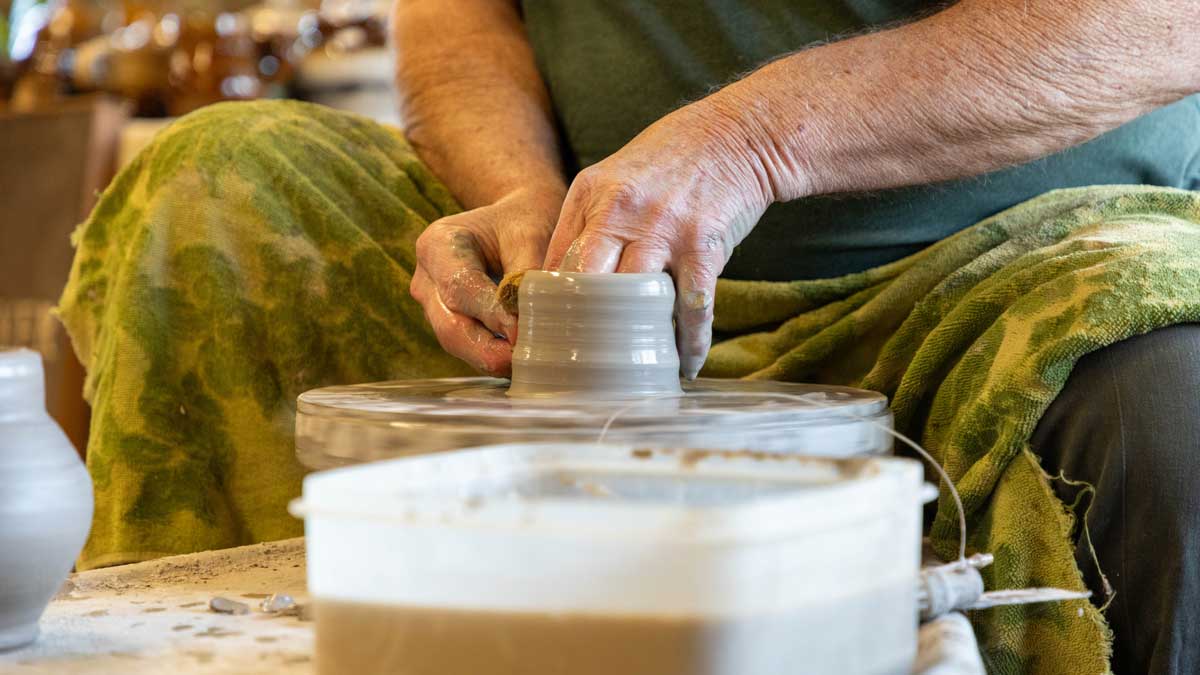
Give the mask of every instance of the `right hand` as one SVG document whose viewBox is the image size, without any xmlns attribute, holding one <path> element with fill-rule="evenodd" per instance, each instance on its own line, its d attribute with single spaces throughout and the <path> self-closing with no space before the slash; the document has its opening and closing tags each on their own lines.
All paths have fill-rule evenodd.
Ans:
<svg viewBox="0 0 1200 675">
<path fill-rule="evenodd" d="M 498 301 L 493 276 L 540 268 L 562 205 L 563 193 L 554 191 L 531 192 L 522 190 L 509 194 L 493 204 L 439 219 L 428 226 L 416 242 L 417 265 L 410 288 L 411 295 L 421 304 L 439 342 L 447 352 L 486 374 L 505 377 L 511 373 L 512 348 L 516 341 L 517 318 L 503 309 Z"/>
</svg>

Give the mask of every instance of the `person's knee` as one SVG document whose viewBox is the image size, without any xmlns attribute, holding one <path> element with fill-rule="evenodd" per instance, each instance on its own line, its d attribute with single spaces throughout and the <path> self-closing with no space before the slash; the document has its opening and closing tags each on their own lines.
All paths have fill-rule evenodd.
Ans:
<svg viewBox="0 0 1200 675">
<path fill-rule="evenodd" d="M 306 125 L 319 125 L 334 114 L 313 105 L 290 101 L 256 101 L 213 104 L 182 117 L 159 133 L 117 179 L 128 194 L 137 195 L 147 213 L 142 226 L 157 231 L 185 228 L 235 233 L 248 228 L 252 230 L 262 214 L 284 213 L 276 219 L 278 227 L 288 226 L 313 208 L 312 174 L 327 170 L 329 162 L 321 162 L 309 172 L 299 158 L 306 156 L 303 148 L 320 145 Z M 196 204 L 206 200 L 223 206 L 203 212 L 211 217 L 197 218 Z"/>
<path fill-rule="evenodd" d="M 1086 580 L 1099 599 L 1106 599 L 1106 586 L 1097 575 L 1092 555 L 1117 592 L 1107 614 L 1118 636 L 1114 665 L 1119 672 L 1149 672 L 1152 663 L 1171 656 L 1172 625 L 1186 617 L 1194 600 L 1197 559 L 1194 551 L 1200 550 L 1200 484 L 1191 468 L 1200 450 L 1200 404 L 1194 394 L 1200 386 L 1200 325 L 1188 324 L 1163 329 L 1129 339 L 1083 357 L 1038 426 L 1031 443 L 1049 470 L 1069 480 L 1086 482 L 1095 489 L 1086 517 L 1091 539 L 1080 539 L 1077 558 Z M 1059 496 L 1070 504 L 1078 494 L 1079 485 L 1055 480 Z"/>
<path fill-rule="evenodd" d="M 210 135 L 219 136 L 225 135 L 243 142 L 250 140 L 244 135 L 247 129 L 285 119 L 294 114 L 298 107 L 312 108 L 311 104 L 301 104 L 295 101 L 279 100 L 257 100 L 251 101 L 223 102 L 205 106 L 179 118 L 167 128 L 168 131 L 181 132 L 201 130 Z"/>
<path fill-rule="evenodd" d="M 1195 394 L 1200 388 L 1200 324 L 1185 324 L 1157 330 L 1115 344 L 1081 358 L 1058 397 L 1049 407 L 1031 441 L 1050 473 L 1061 473 L 1066 479 L 1086 482 L 1095 488 L 1094 513 L 1099 524 L 1118 517 L 1137 522 L 1152 520 L 1142 531 L 1189 538 L 1200 523 L 1200 483 L 1192 469 L 1200 453 L 1200 401 Z M 1074 492 L 1073 488 L 1059 485 L 1060 491 Z"/>
<path fill-rule="evenodd" d="M 1191 496 L 1199 482 L 1192 479 L 1191 466 L 1200 447 L 1200 399 L 1195 395 L 1200 389 L 1200 324 L 1184 324 L 1161 329 L 1112 345 L 1097 354 L 1102 381 L 1113 393 L 1104 400 L 1111 400 L 1113 406 L 1106 413 L 1113 418 L 1106 425 L 1110 433 L 1117 434 L 1124 451 L 1130 478 L 1142 477 L 1153 480 L 1160 490 L 1175 485 Z"/>
<path fill-rule="evenodd" d="M 1035 438 L 1053 436 L 1057 446 L 1077 444 L 1090 458 L 1065 458 L 1064 464 L 1078 464 L 1081 459 L 1094 467 L 1098 459 L 1086 446 L 1105 446 L 1125 451 L 1127 460 L 1137 461 L 1144 468 L 1171 472 L 1192 462 L 1200 446 L 1200 400 L 1195 394 L 1200 388 L 1200 324 L 1181 324 L 1127 339 L 1081 358 L 1058 397 L 1047 412 Z"/>
<path fill-rule="evenodd" d="M 179 168 L 200 167 L 214 177 L 222 173 L 222 168 L 242 167 L 249 163 L 278 163 L 281 159 L 266 151 L 284 135 L 290 135 L 282 128 L 321 107 L 294 101 L 264 100 L 265 101 L 224 102 L 203 107 L 180 118 L 161 131 L 137 158 L 134 170 L 149 171 L 152 184 L 172 174 Z"/>
</svg>

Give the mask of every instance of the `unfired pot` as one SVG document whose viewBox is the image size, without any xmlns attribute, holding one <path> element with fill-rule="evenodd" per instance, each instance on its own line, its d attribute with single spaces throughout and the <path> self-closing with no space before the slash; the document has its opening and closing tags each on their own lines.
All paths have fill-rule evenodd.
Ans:
<svg viewBox="0 0 1200 675">
<path fill-rule="evenodd" d="M 72 444 L 46 411 L 44 400 L 44 377 L 40 355 L 27 349 L 0 350 L 0 649 L 11 649 L 33 641 L 37 634 L 37 623 L 47 603 L 64 581 L 89 532 L 93 510 L 93 494 L 89 475 Z"/>
<path fill-rule="evenodd" d="M 637 399 L 642 397 L 680 394 L 679 365 L 672 316 L 676 297 L 671 277 L 664 273 L 571 273 L 527 271 L 519 288 L 519 329 L 512 362 L 512 383 L 508 395 L 521 398 L 550 398 Z"/>
</svg>

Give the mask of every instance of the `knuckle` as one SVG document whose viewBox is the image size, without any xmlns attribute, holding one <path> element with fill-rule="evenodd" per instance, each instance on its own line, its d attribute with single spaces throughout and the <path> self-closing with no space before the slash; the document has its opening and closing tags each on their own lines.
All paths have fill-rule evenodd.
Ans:
<svg viewBox="0 0 1200 675">
<path fill-rule="evenodd" d="M 433 224 L 418 236 L 414 245 L 415 252 L 418 260 L 425 259 L 431 251 L 431 247 L 433 244 L 433 240 L 436 236 L 436 232 L 433 231 Z"/>
<path fill-rule="evenodd" d="M 610 209 L 620 211 L 639 211 L 645 202 L 645 194 L 637 185 L 628 181 L 618 181 L 607 186 L 605 190 L 605 201 Z"/>
<path fill-rule="evenodd" d="M 712 308 L 711 304 L 705 307 L 698 307 L 689 309 L 681 308 L 677 311 L 676 318 L 680 341 L 690 347 L 701 346 L 707 346 L 711 340 L 711 334 L 708 327 L 712 319 Z"/>
<path fill-rule="evenodd" d="M 469 301 L 469 292 L 462 284 L 460 279 L 455 275 L 450 276 L 450 277 L 443 279 L 439 285 L 439 291 L 443 302 L 450 310 L 461 313 L 468 307 Z"/>
<path fill-rule="evenodd" d="M 657 227 L 644 234 L 640 239 L 648 248 L 669 255 L 673 247 L 673 236 L 674 232 L 671 228 L 665 227 Z"/>
<path fill-rule="evenodd" d="M 676 210 L 672 204 L 660 200 L 656 200 L 645 205 L 643 211 L 646 223 L 657 228 L 668 227 L 672 227 L 677 219 L 677 215 Z"/>
<path fill-rule="evenodd" d="M 698 296 L 691 299 L 684 299 L 678 311 L 678 319 L 687 327 L 701 326 L 713 319 L 713 304 L 703 292 L 692 291 Z"/>
<path fill-rule="evenodd" d="M 440 231 L 442 244 L 449 246 L 456 251 L 468 251 L 473 252 L 477 250 L 478 246 L 478 242 L 473 231 L 465 226 L 455 225 L 448 225 Z"/>
<path fill-rule="evenodd" d="M 415 251 L 418 261 L 429 261 L 444 250 L 450 243 L 450 231 L 451 227 L 441 221 L 435 221 L 419 235 L 415 243 Z"/>
<path fill-rule="evenodd" d="M 600 175 L 599 165 L 592 165 L 579 171 L 576 175 L 572 182 L 571 190 L 581 193 L 588 193 L 596 184 Z"/>
<path fill-rule="evenodd" d="M 680 236 L 680 222 L 676 209 L 660 200 L 646 201 L 636 213 L 624 213 L 621 221 L 628 239 L 649 242 L 654 246 L 669 250 L 673 248 L 673 242 Z"/>
<path fill-rule="evenodd" d="M 721 233 L 717 231 L 702 232 L 699 238 L 699 243 L 704 251 L 709 252 L 713 252 L 724 251 L 725 247 L 725 239 Z"/>
<path fill-rule="evenodd" d="M 715 226 L 698 226 L 689 230 L 682 238 L 682 254 L 694 256 L 699 260 L 708 260 L 717 255 L 727 257 L 728 247 L 724 231 L 720 228 Z"/>
<path fill-rule="evenodd" d="M 696 335 L 694 336 L 689 336 L 685 338 L 683 347 L 688 353 L 699 354 L 707 352 L 710 346 L 710 341 L 702 336 Z"/>
<path fill-rule="evenodd" d="M 660 239 L 668 238 L 672 220 L 668 215 L 669 211 L 664 207 L 648 200 L 634 187 L 622 188 L 615 192 L 610 192 L 605 198 L 594 203 L 588 215 L 588 228 L 598 235 L 602 234 L 610 239 L 626 242 L 652 237 Z"/>
<path fill-rule="evenodd" d="M 431 276 L 437 277 L 437 287 L 442 288 L 442 276 L 450 269 L 455 266 L 461 267 L 478 265 L 482 259 L 482 254 L 480 242 L 472 230 L 464 226 L 447 224 L 439 227 L 435 230 L 427 229 L 416 241 L 415 250 L 418 262 L 424 265 L 429 271 Z"/>
</svg>

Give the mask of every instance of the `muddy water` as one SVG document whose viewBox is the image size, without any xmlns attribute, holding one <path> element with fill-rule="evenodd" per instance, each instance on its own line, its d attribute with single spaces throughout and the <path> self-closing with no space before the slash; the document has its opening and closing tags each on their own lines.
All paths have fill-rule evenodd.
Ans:
<svg viewBox="0 0 1200 675">
<path fill-rule="evenodd" d="M 910 672 L 915 646 L 916 616 L 892 633 L 880 630 L 880 614 L 896 609 L 894 592 L 838 602 L 837 615 L 815 610 L 722 620 L 681 617 L 637 617 L 613 615 L 560 615 L 412 608 L 323 601 L 316 605 L 317 664 L 320 675 L 383 673 L 410 675 L 776 675 L 782 673 L 897 674 Z M 832 628 L 848 618 L 850 629 L 836 630 Z"/>
</svg>

